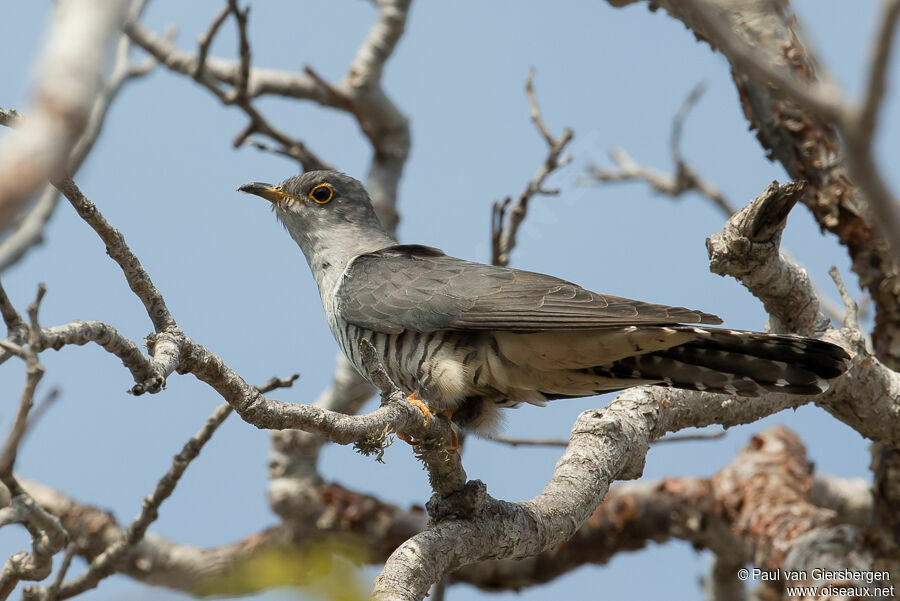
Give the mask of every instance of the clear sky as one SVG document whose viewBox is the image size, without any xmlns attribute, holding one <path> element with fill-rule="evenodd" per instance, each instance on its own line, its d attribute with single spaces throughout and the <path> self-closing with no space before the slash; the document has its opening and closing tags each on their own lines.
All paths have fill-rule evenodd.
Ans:
<svg viewBox="0 0 900 601">
<path fill-rule="evenodd" d="M 704 240 L 723 226 L 718 211 L 692 194 L 676 201 L 654 195 L 642 183 L 584 187 L 575 182 L 591 162 L 607 164 L 606 150 L 621 145 L 639 160 L 669 171 L 668 138 L 672 115 L 699 80 L 709 87 L 687 122 L 682 150 L 689 161 L 741 207 L 785 172 L 767 160 L 741 113 L 726 61 L 665 14 L 648 12 L 645 2 L 619 11 L 600 1 L 548 2 L 463 0 L 414 3 L 405 35 L 386 69 L 385 89 L 411 120 L 413 148 L 400 189 L 401 241 L 429 244 L 466 259 L 488 261 L 491 202 L 521 190 L 545 156 L 544 143 L 530 123 L 523 81 L 531 66 L 545 119 L 553 132 L 574 128 L 573 163 L 549 182 L 563 193 L 534 201 L 511 265 L 558 275 L 597 291 L 716 312 L 731 328 L 763 329 L 764 309 L 738 283 L 708 273 Z M 244 181 L 277 182 L 297 172 L 287 159 L 230 145 L 246 119 L 188 79 L 161 69 L 124 89 L 76 182 L 126 238 L 160 288 L 181 327 L 252 383 L 300 372 L 296 386 L 272 395 L 285 401 L 310 402 L 330 382 L 336 347 L 325 323 L 317 292 L 302 255 L 262 200 L 235 192 Z M 42 394 L 57 386 L 62 396 L 26 440 L 16 465 L 20 474 L 112 511 L 122 522 L 130 520 L 174 455 L 222 399 L 192 378 L 172 376 L 162 395 L 130 397 L 130 374 L 107 352 L 89 345 L 45 352 Z M 207 546 L 233 542 L 277 521 L 265 500 L 268 435 L 232 416 L 191 467 L 151 531 L 187 544 Z M 41 311 L 45 326 L 97 318 L 139 342 L 152 327 L 97 237 L 64 202 L 46 232 L 46 243 L 1 278 L 14 303 L 23 310 L 42 281 L 49 289 Z M 254 66 L 296 70 L 308 63 L 331 82 L 342 78 L 375 13 L 370 3 L 351 0 L 276 2 L 253 2 L 250 27 Z M 607 567 L 584 567 L 545 587 L 489 596 L 463 584 L 447 592 L 452 601 L 480 599 L 619 598 L 700 597 L 698 580 L 709 571 L 709 557 L 678 541 L 615 557 Z M 730 430 L 724 440 L 654 447 L 648 456 L 644 478 L 712 474 L 731 461 L 753 433 L 781 422 L 800 432 L 818 471 L 839 475 L 868 477 L 867 441 L 814 406 Z M 861 85 L 877 3 L 804 0 L 795 4 L 818 52 L 846 90 L 855 96 Z M 266 98 L 258 104 L 276 125 L 301 138 L 327 161 L 362 179 L 372 151 L 350 115 L 297 102 Z M 344 447 L 328 446 L 320 464 L 325 478 L 406 506 L 425 503 L 430 494 L 425 475 L 406 445 L 393 445 L 381 465 Z M 514 501 L 534 497 L 548 480 L 561 450 L 513 448 L 474 439 L 464 450 L 468 476 L 485 481 L 492 496 Z M 41 39 L 52 2 L 15 2 L 0 23 L 0 107 L 25 107 L 30 66 Z M 837 299 L 826 270 L 834 263 L 852 284 L 846 254 L 831 237 L 822 237 L 802 205 L 793 211 L 783 245 L 802 260 L 816 283 Z M 565 437 L 579 412 L 610 402 L 608 396 L 507 411 L 505 433 L 511 436 Z M 180 46 L 189 50 L 223 2 L 152 1 L 145 22 L 157 31 L 175 22 Z M 895 91 L 900 74 L 895 60 L 878 143 L 882 167 L 900 161 L 900 113 Z M 184 596 L 113 577 L 83 599 L 135 598 L 180 599 Z M 0 427 L 8 429 L 25 375 L 20 361 L 0 366 Z M 24 530 L 5 528 L 0 536 L 0 560 L 28 544 Z M 233 58 L 236 46 L 233 24 L 227 23 L 211 53 Z M 274 600 L 292 595 L 278 590 L 260 597 Z M 897 172 L 886 172 L 897 191 Z"/>
</svg>

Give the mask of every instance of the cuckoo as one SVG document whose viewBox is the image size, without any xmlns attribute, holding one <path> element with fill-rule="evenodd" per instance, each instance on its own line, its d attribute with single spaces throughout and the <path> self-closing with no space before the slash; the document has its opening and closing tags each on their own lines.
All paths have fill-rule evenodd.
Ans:
<svg viewBox="0 0 900 601">
<path fill-rule="evenodd" d="M 549 400 L 589 396 L 639 385 L 654 385 L 751 397 L 767 391 L 806 395 L 822 393 L 848 366 L 848 353 L 839 346 L 815 339 L 704 327 L 696 324 L 721 324 L 714 314 L 595 293 L 570 282 L 549 275 L 461 260 L 429 246 L 398 243 L 377 218 L 365 188 L 355 179 L 333 171 L 311 171 L 276 184 L 248 183 L 238 189 L 270 200 L 279 219 L 304 253 L 319 290 L 328 324 L 343 353 L 364 377 L 368 377 L 359 352 L 360 339 L 367 339 L 377 351 L 387 373 L 429 420 L 431 411 L 443 412 L 461 427 L 488 435 L 497 423 L 498 408 L 528 403 L 541 406 Z"/>
</svg>

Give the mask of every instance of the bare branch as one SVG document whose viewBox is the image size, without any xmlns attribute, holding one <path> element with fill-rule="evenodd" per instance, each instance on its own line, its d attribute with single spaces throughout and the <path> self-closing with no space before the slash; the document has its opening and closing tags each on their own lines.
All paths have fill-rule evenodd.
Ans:
<svg viewBox="0 0 900 601">
<path fill-rule="evenodd" d="M 898 20 L 900 16 L 900 0 L 884 0 L 883 5 L 883 12 L 877 22 L 878 28 L 871 51 L 872 55 L 870 62 L 865 95 L 856 118 L 856 125 L 862 138 L 868 140 L 870 145 L 874 137 L 878 115 L 886 90 L 886 73 L 889 62 Z"/>
<path fill-rule="evenodd" d="M 38 353 L 48 348 L 59 350 L 66 345 L 82 345 L 92 342 L 97 344 L 120 359 L 125 366 L 131 372 L 135 382 L 144 384 L 154 377 L 154 370 L 150 360 L 135 343 L 117 331 L 115 327 L 98 321 L 78 321 L 68 324 L 40 329 L 34 348 Z"/>
<path fill-rule="evenodd" d="M 783 332 L 795 332 L 810 336 L 827 328 L 827 319 L 819 313 L 819 304 L 806 271 L 789 262 L 780 255 L 778 249 L 782 232 L 789 212 L 806 190 L 806 182 L 793 182 L 780 186 L 774 181 L 756 200 L 731 218 L 722 232 L 711 236 L 707 241 L 711 271 L 720 275 L 731 275 L 740 281 L 762 302 L 774 323 L 773 330 Z"/>
<path fill-rule="evenodd" d="M 124 30 L 134 42 L 143 48 L 162 64 L 172 70 L 194 78 L 224 104 L 237 106 L 242 109 L 249 119 L 249 125 L 237 139 L 235 145 L 243 143 L 249 135 L 255 132 L 275 140 L 281 147 L 282 152 L 298 161 L 305 170 L 330 168 L 300 141 L 292 138 L 272 125 L 255 107 L 249 99 L 253 95 L 250 91 L 252 74 L 249 65 L 250 54 L 248 44 L 245 53 L 242 41 L 242 63 L 233 63 L 238 73 L 238 78 L 228 77 L 222 79 L 232 80 L 238 91 L 243 84 L 246 93 L 231 92 L 226 94 L 218 85 L 216 73 L 221 63 L 208 58 L 203 62 L 204 66 L 201 70 L 198 56 L 179 51 L 170 41 L 161 36 L 157 36 L 146 29 L 135 19 L 125 24 Z M 246 72 L 246 79 L 242 80 L 240 74 Z"/>
<path fill-rule="evenodd" d="M 822 84 L 807 84 L 798 80 L 789 70 L 766 61 L 756 49 L 742 37 L 733 35 L 728 25 L 719 13 L 719 8 L 706 0 L 689 0 L 682 6 L 689 11 L 698 31 L 702 31 L 709 43 L 728 57 L 736 68 L 753 78 L 773 85 L 789 99 L 812 110 L 827 119 L 836 121 L 841 119 L 844 109 L 840 91 L 833 87 Z"/>
<path fill-rule="evenodd" d="M 0 527 L 12 523 L 22 523 L 32 536 L 32 553 L 22 551 L 11 556 L 0 570 L 0 599 L 6 599 L 20 580 L 41 580 L 47 577 L 52 569 L 52 556 L 66 544 L 67 536 L 58 519 L 39 507 L 22 487 L 13 473 L 13 469 L 20 444 L 29 426 L 29 413 L 33 405 L 35 391 L 45 372 L 33 347 L 37 336 L 33 333 L 39 330 L 38 310 L 45 288 L 40 284 L 35 301 L 27 308 L 31 323 L 28 347 L 24 347 L 5 341 L 0 341 L 0 345 L 24 359 L 26 366 L 26 380 L 12 426 L 0 453 L 0 481 L 11 497 L 9 507 L 0 508 Z"/>
<path fill-rule="evenodd" d="M 835 266 L 831 266 L 829 272 L 840 294 L 845 306 L 845 317 L 843 321 L 844 327 L 855 330 L 859 330 L 860 328 L 858 307 L 856 303 L 849 294 L 845 287 L 839 272 Z"/>
<path fill-rule="evenodd" d="M 13 523 L 21 523 L 27 528 L 32 537 L 32 553 L 21 551 L 9 557 L 0 571 L 0 600 L 6 600 L 19 581 L 40 581 L 49 576 L 52 570 L 52 556 L 67 544 L 67 535 L 59 520 L 39 506 L 35 502 L 16 482 L 16 488 L 20 491 L 12 498 L 10 506 L 0 509 L 0 527 Z"/>
<path fill-rule="evenodd" d="M 279 389 L 292 387 L 295 381 L 300 377 L 299 374 L 294 374 L 286 378 L 272 377 L 266 384 L 256 387 L 259 392 L 263 394 Z"/>
<path fill-rule="evenodd" d="M 779 161 L 793 178 L 810 182 L 810 193 L 803 199 L 821 226 L 836 234 L 853 259 L 853 270 L 859 277 L 860 285 L 870 293 L 875 307 L 875 327 L 872 338 L 876 354 L 894 368 L 900 365 L 900 283 L 897 247 L 900 236 L 897 229 L 896 203 L 874 161 L 868 126 L 858 127 L 858 109 L 844 100 L 839 90 L 817 82 L 818 61 L 799 42 L 795 34 L 797 20 L 789 10 L 773 10 L 770 2 L 744 2 L 739 7 L 725 0 L 658 0 L 657 4 L 728 58 L 746 117 L 764 148 Z M 878 58 L 886 56 L 893 5 L 886 3 L 873 44 L 874 72 L 879 73 Z M 877 93 L 878 84 L 867 88 L 867 97 Z M 870 100 L 863 100 L 862 106 L 873 106 Z M 616 6 L 631 2 L 610 1 Z M 870 76 L 869 84 L 879 80 Z"/>
<path fill-rule="evenodd" d="M 680 146 L 684 131 L 683 124 L 687 116 L 696 104 L 705 89 L 705 84 L 701 83 L 696 85 L 688 95 L 674 117 L 670 137 L 670 150 L 675 168 L 675 175 L 669 175 L 638 163 L 627 154 L 624 149 L 617 148 L 610 153 L 610 157 L 617 167 L 615 170 L 605 169 L 592 164 L 589 168 L 589 177 L 597 182 L 646 181 L 654 191 L 676 198 L 688 191 L 695 191 L 707 198 L 725 214 L 726 218 L 731 216 L 736 210 L 733 205 L 720 189 L 704 178 L 688 164 L 681 153 Z"/>
<path fill-rule="evenodd" d="M 71 179 L 66 178 L 52 183 L 58 190 L 63 193 L 82 218 L 91 226 L 104 242 L 109 255 L 121 268 L 131 289 L 143 303 L 156 331 L 160 332 L 177 325 L 162 296 L 153 283 L 138 259 L 128 247 L 122 234 L 107 221 L 92 202 L 86 197 Z"/>
<path fill-rule="evenodd" d="M 526 79 L 526 92 L 529 102 L 532 121 L 548 146 L 548 153 L 537 173 L 518 196 L 516 202 L 509 208 L 508 220 L 504 220 L 511 200 L 494 203 L 492 211 L 492 264 L 506 266 L 509 262 L 511 253 L 515 246 L 518 230 L 526 216 L 529 202 L 535 195 L 554 195 L 559 191 L 543 188 L 544 182 L 553 172 L 567 164 L 570 158 L 562 153 L 574 135 L 571 129 L 565 128 L 561 136 L 556 139 L 550 132 L 542 118 L 533 85 L 534 70 L 530 69 Z"/>
<path fill-rule="evenodd" d="M 770 82 L 789 99 L 835 124 L 845 138 L 848 148 L 846 160 L 855 184 L 861 188 L 869 201 L 876 225 L 892 252 L 894 261 L 900 261 L 900 215 L 894 198 L 881 175 L 872 156 L 872 136 L 884 89 L 884 78 L 897 21 L 900 16 L 900 3 L 896 0 L 887 0 L 876 37 L 866 94 L 861 109 L 857 110 L 843 98 L 839 90 L 824 84 L 798 81 L 790 72 L 776 67 L 755 48 L 739 36 L 732 35 L 727 23 L 705 0 L 690 0 L 698 24 L 710 37 L 711 43 L 720 47 L 738 69 L 761 81 Z"/>
<path fill-rule="evenodd" d="M 605 410 L 590 410 L 581 414 L 574 425 L 567 450 L 556 466 L 553 477 L 540 495 L 528 501 L 516 504 L 495 500 L 485 494 L 477 509 L 465 520 L 450 520 L 438 522 L 400 546 L 391 556 L 375 583 L 375 598 L 421 600 L 429 586 L 444 574 L 463 565 L 487 559 L 517 558 L 535 555 L 568 539 L 591 514 L 605 495 L 612 480 L 637 478 L 641 473 L 650 441 L 667 432 L 717 423 L 727 426 L 750 422 L 785 408 L 804 404 L 808 400 L 784 395 L 769 394 L 745 403 L 723 403 L 720 395 L 639 387 L 622 392 Z"/>
<path fill-rule="evenodd" d="M 151 59 L 141 64 L 135 64 L 130 60 L 131 43 L 127 36 L 121 34 L 116 47 L 113 67 L 90 111 L 87 124 L 74 146 L 68 160 L 67 173 L 74 175 L 92 149 L 102 130 L 108 110 L 126 83 L 150 73 L 157 61 Z M 31 248 L 42 243 L 44 228 L 58 205 L 59 193 L 50 185 L 45 185 L 37 200 L 12 233 L 0 243 L 0 273 L 19 261 Z M 129 13 L 140 16 L 147 0 L 134 0 Z M 0 124 L 14 126 L 1 117 L 4 111 L 0 108 Z"/>
<path fill-rule="evenodd" d="M 722 211 L 725 218 L 729 219 L 737 210 L 732 202 L 715 186 L 703 177 L 685 161 L 679 149 L 683 128 L 683 121 L 703 91 L 703 87 L 701 83 L 692 90 L 673 120 L 670 148 L 676 168 L 676 175 L 670 175 L 637 163 L 622 149 L 614 149 L 610 155 L 612 160 L 618 167 L 614 170 L 606 169 L 593 165 L 589 169 L 590 178 L 596 182 L 614 182 L 640 180 L 648 182 L 654 191 L 676 198 L 688 191 L 696 191 L 709 200 Z M 836 322 L 841 321 L 841 313 L 833 302 L 810 280 L 810 285 L 818 300 L 820 310 Z M 781 249 L 787 264 L 797 264 L 799 270 L 799 263 L 788 250 Z"/>
<path fill-rule="evenodd" d="M 411 0 L 385 0 L 377 3 L 378 9 L 378 18 L 358 50 L 348 74 L 348 83 L 353 88 L 367 88 L 371 86 L 380 85 L 383 68 L 404 31 L 408 11 Z"/>
<path fill-rule="evenodd" d="M 29 116 L 16 135 L 7 139 L 0 149 L 0 228 L 6 228 L 36 189 L 48 179 L 61 177 L 67 170 L 69 155 L 87 125 L 90 110 L 99 92 L 106 54 L 127 7 L 127 0 L 70 0 L 58 11 L 41 54 L 39 71 L 32 95 L 37 100 L 28 110 Z"/>
<path fill-rule="evenodd" d="M 5 290 L 0 283 L 0 315 L 3 319 L 7 329 L 7 340 L 15 344 L 21 344 L 27 338 L 28 332 L 28 327 L 22 319 L 7 295 Z"/>
<path fill-rule="evenodd" d="M 784 574 L 798 574 L 793 581 L 782 580 L 785 585 L 810 586 L 835 585 L 865 588 L 880 587 L 884 582 L 867 582 L 851 574 L 819 578 L 813 570 L 838 559 L 844 569 L 863 573 L 876 569 L 874 554 L 863 542 L 856 529 L 837 524 L 834 513 L 811 503 L 811 477 L 804 447 L 793 433 L 780 425 L 755 436 L 734 463 L 713 478 L 713 487 L 721 491 L 719 497 L 724 513 L 734 525 L 735 532 L 750 543 L 753 549 L 753 563 L 758 566 L 779 566 Z"/>
<path fill-rule="evenodd" d="M 550 581 L 560 575 L 587 563 L 604 564 L 621 551 L 629 551 L 672 538 L 684 539 L 699 548 L 718 549 L 735 557 L 740 548 L 717 509 L 708 478 L 667 478 L 660 481 L 619 484 L 612 489 L 574 537 L 535 556 L 517 560 L 490 561 L 465 567 L 450 575 L 450 582 L 466 582 L 487 590 L 516 590 Z M 306 512 L 288 522 L 251 535 L 239 542 L 210 549 L 198 549 L 156 537 L 144 540 L 119 563 L 122 572 L 142 581 L 198 594 L 234 595 L 251 591 L 232 588 L 223 576 L 256 556 L 262 557 L 276 550 L 287 553 L 302 551 L 309 540 L 293 535 L 297 526 L 314 528 L 319 536 L 340 536 L 352 533 L 365 534 L 360 543 L 366 545 L 368 562 L 380 564 L 395 547 L 424 528 L 426 519 L 419 509 L 403 510 L 372 497 L 347 490 L 337 485 L 318 483 L 305 491 Z M 24 483 L 28 491 L 67 526 L 78 545 L 78 553 L 90 561 L 122 535 L 110 513 L 72 501 L 60 493 L 34 483 Z M 864 481 L 838 479 L 817 474 L 812 481 L 811 500 L 817 505 L 831 509 L 842 507 L 837 520 L 860 525 L 867 521 L 866 497 L 871 510 L 871 496 Z M 267 581 L 256 590 L 280 585 L 278 581 Z M 853 521 L 862 515 L 863 523 Z"/>
<path fill-rule="evenodd" d="M 187 442 L 181 452 L 173 458 L 172 466 L 157 484 L 153 492 L 144 500 L 138 517 L 123 531 L 120 539 L 109 547 L 92 561 L 87 571 L 70 581 L 63 583 L 55 593 L 55 599 L 61 600 L 75 596 L 95 587 L 103 579 L 113 574 L 118 561 L 142 540 L 150 524 L 157 519 L 159 506 L 171 495 L 188 466 L 199 454 L 203 447 L 210 439 L 216 430 L 230 414 L 232 410 L 227 403 L 216 408 L 199 432 Z M 32 599 L 55 600 L 50 595 L 52 589 L 35 587 L 32 591 Z"/>
<path fill-rule="evenodd" d="M 786 261 L 778 252 L 778 244 L 786 215 L 806 187 L 804 183 L 794 182 L 780 186 L 774 183 L 752 203 L 731 218 L 722 232 L 707 239 L 711 271 L 739 279 L 765 306 L 771 317 L 770 325 L 777 331 L 813 335 L 825 331 L 826 338 L 856 353 L 848 374 L 834 382 L 831 390 L 815 399 L 815 403 L 874 441 L 898 444 L 900 440 L 890 430 L 899 426 L 896 399 L 900 398 L 900 375 L 869 355 L 861 332 L 855 329 L 827 330 L 827 321 L 818 312 L 817 300 L 805 271 Z"/>
<path fill-rule="evenodd" d="M 213 40 L 219 29 L 232 10 L 231 4 L 226 4 L 212 21 L 208 28 L 198 39 L 198 52 L 195 71 L 193 75 L 194 79 L 199 81 L 203 77 L 209 50 Z"/>
<path fill-rule="evenodd" d="M 499 436 L 495 436 L 487 439 L 487 440 L 509 445 L 514 447 L 519 446 L 566 447 L 570 441 L 561 439 L 544 439 L 522 438 Z M 711 433 L 689 434 L 679 434 L 662 437 L 662 438 L 652 441 L 652 444 L 692 441 L 708 441 L 722 439 L 727 433 L 723 430 Z"/>
<path fill-rule="evenodd" d="M 10 432 L 0 452 L 0 480 L 10 491 L 14 495 L 21 494 L 21 489 L 16 482 L 13 476 L 13 469 L 19 445 L 28 427 L 28 415 L 33 405 L 35 391 L 44 373 L 44 367 L 39 363 L 37 353 L 33 348 L 36 340 L 35 330 L 39 329 L 37 322 L 38 307 L 46 289 L 40 284 L 35 301 L 27 309 L 32 322 L 29 338 L 29 344 L 26 348 L 4 341 L 0 341 L 0 345 L 22 358 L 26 364 L 26 381 Z"/>
</svg>

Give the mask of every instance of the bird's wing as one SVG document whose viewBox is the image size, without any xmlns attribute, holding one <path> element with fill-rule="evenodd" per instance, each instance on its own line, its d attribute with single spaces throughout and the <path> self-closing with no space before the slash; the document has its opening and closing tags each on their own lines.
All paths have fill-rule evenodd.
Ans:
<svg viewBox="0 0 900 601">
<path fill-rule="evenodd" d="M 436 330 L 505 330 L 527 332 L 570 329 L 584 329 L 645 324 L 703 323 L 718 324 L 722 321 L 714 315 L 682 308 L 647 303 L 591 292 L 572 283 L 548 275 L 476 263 L 450 257 L 437 249 L 416 245 L 396 245 L 357 257 L 351 262 L 335 295 L 336 309 L 341 318 L 358 326 L 384 333 L 398 333 L 405 330 L 428 332 Z"/>
</svg>

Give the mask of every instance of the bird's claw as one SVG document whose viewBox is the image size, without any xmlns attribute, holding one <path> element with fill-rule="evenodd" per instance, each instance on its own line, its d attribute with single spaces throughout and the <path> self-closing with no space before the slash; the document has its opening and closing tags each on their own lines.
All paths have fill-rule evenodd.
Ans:
<svg viewBox="0 0 900 601">
<path fill-rule="evenodd" d="M 430 424 L 432 414 L 430 410 L 426 404 L 419 398 L 416 392 L 414 392 L 407 397 L 408 402 L 416 407 L 422 412 L 424 421 L 424 425 L 427 426 Z"/>
</svg>

